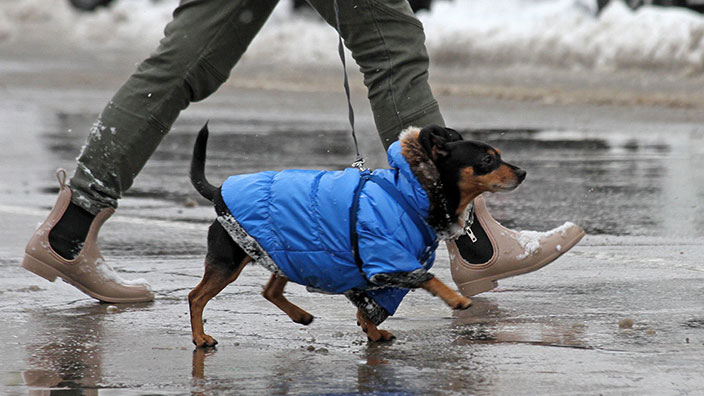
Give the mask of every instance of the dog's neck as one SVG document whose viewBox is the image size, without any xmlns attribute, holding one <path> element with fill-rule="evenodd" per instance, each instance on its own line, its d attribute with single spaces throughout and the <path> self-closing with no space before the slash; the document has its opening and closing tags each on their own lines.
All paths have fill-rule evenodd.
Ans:
<svg viewBox="0 0 704 396">
<path fill-rule="evenodd" d="M 428 195 L 430 203 L 429 214 L 427 219 L 428 223 L 436 232 L 439 238 L 444 239 L 456 237 L 462 230 L 458 209 L 460 204 L 458 194 L 453 194 L 443 182 L 440 173 L 432 160 L 418 141 L 419 128 L 412 127 L 403 131 L 399 137 L 403 156 L 409 164 L 414 175 Z"/>
</svg>

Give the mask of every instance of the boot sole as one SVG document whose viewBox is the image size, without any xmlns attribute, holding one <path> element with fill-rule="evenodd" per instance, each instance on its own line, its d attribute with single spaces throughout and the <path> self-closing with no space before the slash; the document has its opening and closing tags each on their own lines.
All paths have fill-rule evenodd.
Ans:
<svg viewBox="0 0 704 396">
<path fill-rule="evenodd" d="M 565 245 L 561 252 L 554 256 L 549 256 L 544 260 L 530 267 L 498 275 L 488 277 L 464 283 L 457 286 L 460 292 L 464 295 L 469 297 L 492 290 L 498 286 L 498 280 L 507 278 L 535 271 L 545 266 L 555 260 L 568 251 L 573 247 L 586 235 L 583 229 L 569 245 Z"/>
<path fill-rule="evenodd" d="M 31 256 L 26 254 L 21 265 L 22 267 L 31 272 L 51 282 L 55 281 L 57 277 L 63 278 L 62 274 L 51 267 L 46 265 L 40 261 Z"/>
<path fill-rule="evenodd" d="M 21 266 L 27 270 L 51 282 L 55 282 L 56 278 L 60 278 L 65 282 L 75 287 L 85 294 L 102 302 L 111 303 L 131 303 L 148 302 L 153 301 L 153 297 L 149 298 L 111 298 L 103 296 L 88 289 L 79 283 L 74 281 L 60 271 L 26 253 Z"/>
</svg>

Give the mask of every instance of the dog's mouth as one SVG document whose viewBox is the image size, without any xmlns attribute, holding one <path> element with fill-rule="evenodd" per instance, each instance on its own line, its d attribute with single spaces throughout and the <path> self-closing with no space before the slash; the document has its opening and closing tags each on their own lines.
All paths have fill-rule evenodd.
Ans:
<svg viewBox="0 0 704 396">
<path fill-rule="evenodd" d="M 515 190 L 518 186 L 522 183 L 523 179 L 517 179 L 513 182 L 508 184 L 496 184 L 492 186 L 492 191 L 497 192 L 506 192 Z"/>
<path fill-rule="evenodd" d="M 512 169 L 508 172 L 506 172 L 504 167 L 504 170 L 495 173 L 476 184 L 481 189 L 492 192 L 506 192 L 514 190 L 522 183 L 526 176 L 526 172 L 520 168 Z"/>
<path fill-rule="evenodd" d="M 503 168 L 501 172 L 497 172 L 502 176 L 490 184 L 490 191 L 497 192 L 505 192 L 514 190 L 525 180 L 527 173 L 526 171 L 517 167 L 506 164 L 500 168 Z M 509 177 L 506 177 L 506 173 L 509 173 Z M 505 171 L 509 169 L 509 172 Z"/>
<path fill-rule="evenodd" d="M 511 185 L 493 185 L 489 190 L 489 191 L 494 192 L 507 192 L 515 190 L 520 184 L 520 182 L 518 182 Z"/>
</svg>

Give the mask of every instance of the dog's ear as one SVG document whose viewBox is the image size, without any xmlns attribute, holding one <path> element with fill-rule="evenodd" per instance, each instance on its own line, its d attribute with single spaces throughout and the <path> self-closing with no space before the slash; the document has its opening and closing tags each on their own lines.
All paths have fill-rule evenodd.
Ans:
<svg viewBox="0 0 704 396">
<path fill-rule="evenodd" d="M 454 136 L 445 128 L 435 125 L 424 127 L 420 132 L 418 138 L 419 142 L 431 159 L 435 161 L 448 155 L 449 151 L 447 148 L 447 143 L 451 141 Z M 457 132 L 453 131 L 455 135 L 460 136 Z M 461 140 L 461 137 L 457 140 Z"/>
<path fill-rule="evenodd" d="M 449 138 L 448 142 L 461 141 L 463 140 L 463 138 L 456 130 L 449 128 L 444 128 L 447 130 Z"/>
</svg>

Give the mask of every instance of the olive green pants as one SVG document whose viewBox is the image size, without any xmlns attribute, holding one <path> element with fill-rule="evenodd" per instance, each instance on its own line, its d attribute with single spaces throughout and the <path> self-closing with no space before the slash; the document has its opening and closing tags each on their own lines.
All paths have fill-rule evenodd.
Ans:
<svg viewBox="0 0 704 396">
<path fill-rule="evenodd" d="M 70 182 L 74 203 L 94 214 L 106 207 L 117 207 L 117 201 L 130 186 L 182 110 L 191 102 L 202 100 L 214 92 L 228 77 L 231 71 L 275 7 L 279 0 L 183 0 L 173 14 L 173 20 L 165 27 L 165 35 L 155 53 L 141 63 L 136 71 L 118 91 L 105 108 L 89 134 L 88 141 L 77 161 L 77 168 Z M 399 132 L 409 125 L 421 126 L 444 123 L 428 83 L 428 58 L 424 43 L 425 37 L 422 25 L 413 14 L 407 0 L 339 0 L 341 33 L 345 43 L 363 74 L 376 126 L 385 148 L 395 141 Z M 308 0 L 329 24 L 336 27 L 333 0 Z"/>
</svg>

